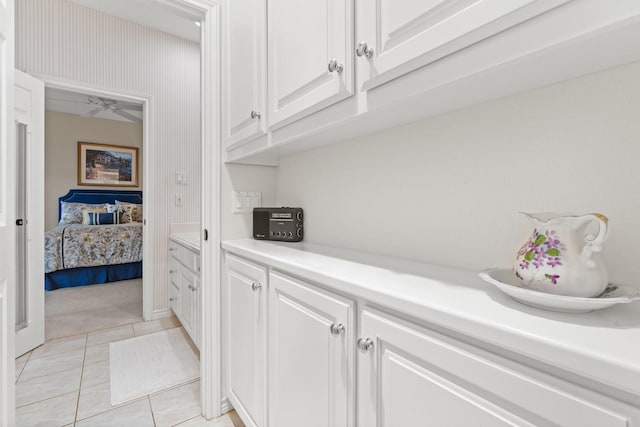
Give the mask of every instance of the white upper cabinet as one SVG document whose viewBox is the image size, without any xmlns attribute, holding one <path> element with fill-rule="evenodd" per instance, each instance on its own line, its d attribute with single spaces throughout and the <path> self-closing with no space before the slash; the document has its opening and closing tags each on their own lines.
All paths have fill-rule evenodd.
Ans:
<svg viewBox="0 0 640 427">
<path fill-rule="evenodd" d="M 227 0 L 223 23 L 223 136 L 227 162 L 277 165 L 281 156 L 365 135 L 494 99 L 545 86 L 582 75 L 640 60 L 640 44 L 632 42 L 640 38 L 640 1 L 553 0 Z"/>
<path fill-rule="evenodd" d="M 407 73 L 542 13 L 571 0 L 376 0 L 358 0 L 358 56 L 369 62 L 369 76 L 360 89 L 367 90 Z"/>
<path fill-rule="evenodd" d="M 353 23 L 353 0 L 278 0 L 268 2 L 268 61 L 269 123 L 271 128 L 279 127 L 337 102 L 353 94 Z"/>
<path fill-rule="evenodd" d="M 223 49 L 223 88 L 224 106 L 222 113 L 224 146 L 229 148 L 263 135 L 266 127 L 265 101 L 266 93 L 266 0 L 231 0 L 226 3 L 224 14 Z"/>
</svg>

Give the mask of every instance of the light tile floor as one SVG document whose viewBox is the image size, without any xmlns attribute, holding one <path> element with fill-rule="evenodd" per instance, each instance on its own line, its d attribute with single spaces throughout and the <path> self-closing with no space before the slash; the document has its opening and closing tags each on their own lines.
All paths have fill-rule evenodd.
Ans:
<svg viewBox="0 0 640 427">
<path fill-rule="evenodd" d="M 165 318 L 148 322 L 141 322 L 49 341 L 36 349 L 16 359 L 16 424 L 21 427 L 37 426 L 56 427 L 78 426 L 157 427 L 171 426 L 192 427 L 204 426 L 211 427 L 243 427 L 242 423 L 234 412 L 209 421 L 199 416 L 199 381 L 194 382 L 163 391 L 114 407 L 110 403 L 109 343 L 180 326 L 176 318 Z"/>
</svg>

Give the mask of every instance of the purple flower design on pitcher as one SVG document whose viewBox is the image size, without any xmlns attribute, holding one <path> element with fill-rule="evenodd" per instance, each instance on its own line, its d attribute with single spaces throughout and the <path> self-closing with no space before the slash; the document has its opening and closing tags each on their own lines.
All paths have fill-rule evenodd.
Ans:
<svg viewBox="0 0 640 427">
<path fill-rule="evenodd" d="M 518 252 L 518 257 L 522 259 L 519 265 L 521 269 L 528 269 L 532 266 L 535 270 L 541 268 L 546 265 L 552 267 L 563 266 L 561 258 L 562 252 L 566 249 L 564 244 L 558 239 L 555 230 L 547 230 L 543 235 L 536 229 L 528 240 Z M 545 274 L 545 276 L 552 284 L 556 284 L 560 276 L 556 274 Z"/>
<path fill-rule="evenodd" d="M 557 284 L 557 279 L 561 276 L 557 275 L 553 275 L 545 274 L 545 277 L 550 280 L 552 284 Z"/>
</svg>

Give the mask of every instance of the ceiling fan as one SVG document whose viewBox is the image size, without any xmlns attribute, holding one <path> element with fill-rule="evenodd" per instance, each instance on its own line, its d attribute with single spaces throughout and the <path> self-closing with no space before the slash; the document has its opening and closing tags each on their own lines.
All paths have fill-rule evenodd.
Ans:
<svg viewBox="0 0 640 427">
<path fill-rule="evenodd" d="M 142 105 L 130 104 L 123 105 L 114 100 L 93 96 L 89 96 L 86 104 L 90 105 L 90 110 L 81 115 L 84 117 L 92 117 L 103 111 L 112 113 L 127 119 L 136 123 L 141 123 L 142 119 L 124 110 L 135 111 L 142 111 Z"/>
</svg>

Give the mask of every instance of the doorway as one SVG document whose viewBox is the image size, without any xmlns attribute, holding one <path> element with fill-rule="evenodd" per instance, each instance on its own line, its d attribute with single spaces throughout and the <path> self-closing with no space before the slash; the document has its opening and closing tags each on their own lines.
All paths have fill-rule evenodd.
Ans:
<svg viewBox="0 0 640 427">
<path fill-rule="evenodd" d="M 202 229 L 209 232 L 201 231 L 201 235 L 209 235 L 208 239 L 204 239 L 202 251 L 202 280 L 214 285 L 207 287 L 203 297 L 203 303 L 205 314 L 203 321 L 203 340 L 205 344 L 201 356 L 203 374 L 202 399 L 203 414 L 209 417 L 220 412 L 219 355 L 218 341 L 219 331 L 219 299 L 217 286 L 219 271 L 219 228 L 217 207 L 219 200 L 219 144 L 217 132 L 219 107 L 217 101 L 219 26 L 220 22 L 218 1 L 214 0 L 169 0 L 165 2 L 177 8 L 188 8 L 198 11 L 202 16 L 201 76 L 202 88 L 201 110 L 202 124 L 201 130 L 203 174 L 202 185 L 203 198 L 202 209 Z M 6 300 L 13 301 L 14 297 L 11 289 L 6 294 L 0 288 L 0 297 L 6 296 L 0 309 L 0 314 L 8 318 L 8 322 L 2 322 L 2 340 L 8 343 L 8 357 L 11 361 L 14 354 L 12 334 L 8 333 L 9 324 L 14 321 L 14 314 L 11 310 L 7 311 Z M 13 385 L 2 392 L 3 407 L 9 419 L 13 418 L 13 406 L 11 402 L 13 394 Z M 13 40 L 13 21 L 9 20 L 9 27 L 4 26 L 5 15 L 1 15 L 1 32 L 7 31 L 8 40 Z M 147 308 L 155 296 L 144 294 L 146 318 Z M 148 248 L 154 245 L 146 238 L 154 238 L 146 232 L 144 246 Z M 13 276 L 13 268 L 3 269 L 10 280 Z M 3 359 L 3 379 L 7 374 L 7 362 Z M 64 83 L 52 82 L 51 86 L 67 87 Z M 100 95 L 108 96 L 111 94 L 88 88 Z M 153 192 L 146 188 L 147 204 Z M 9 256 L 6 266 L 13 266 L 13 257 Z M 150 100 L 142 99 L 146 107 L 150 107 Z M 13 16 L 13 9 L 9 8 L 8 18 Z M 148 120 L 145 126 L 145 136 L 148 135 Z M 13 103 L 13 98 L 8 98 L 9 108 Z M 7 214 L 3 209 L 0 213 L 3 219 Z M 2 180 L 12 186 L 13 180 Z M 45 75 L 53 75 L 45 71 L 40 71 Z M 145 279 L 152 277 L 145 272 Z M 159 240 L 158 245 L 162 246 L 163 242 Z M 13 216 L 9 208 L 8 215 Z M 6 244 L 7 248 L 11 249 L 11 245 Z M 14 151 L 9 150 L 10 157 Z M 11 0 L 7 4 L 14 5 Z M 12 114 L 7 114 L 10 120 Z M 150 169 L 146 168 L 147 175 Z M 8 57 L 13 58 L 12 53 Z"/>
<path fill-rule="evenodd" d="M 86 91 L 64 89 L 47 85 L 45 92 L 45 170 L 44 213 L 46 294 L 45 299 L 45 333 L 47 341 L 142 321 L 144 280 L 141 275 L 144 247 L 142 228 L 145 163 L 143 102 L 124 100 L 122 94 L 100 95 Z M 96 218 L 104 217 L 97 227 L 80 215 L 73 215 L 68 212 L 78 213 L 78 209 L 101 211 L 108 210 L 111 214 L 99 214 Z M 125 202 L 135 203 L 136 215 L 124 215 L 122 208 L 131 208 Z M 91 246 L 82 245 L 83 239 L 91 239 Z"/>
</svg>

